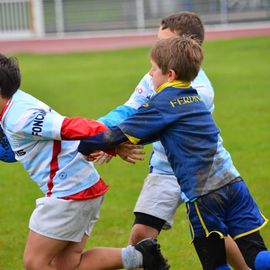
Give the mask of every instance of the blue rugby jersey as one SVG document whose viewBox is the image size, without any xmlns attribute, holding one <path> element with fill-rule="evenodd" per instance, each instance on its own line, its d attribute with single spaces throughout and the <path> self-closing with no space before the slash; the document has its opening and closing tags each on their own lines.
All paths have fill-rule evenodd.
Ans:
<svg viewBox="0 0 270 270">
<path fill-rule="evenodd" d="M 126 136 L 132 141 L 137 143 L 142 139 L 152 138 L 153 134 L 160 140 L 165 149 L 166 154 L 181 187 L 182 197 L 185 201 L 192 201 L 199 197 L 223 186 L 234 180 L 239 174 L 235 169 L 227 166 L 228 157 L 223 157 L 223 152 L 225 151 L 219 138 L 219 130 L 216 126 L 209 111 L 195 89 L 189 88 L 188 89 L 169 86 L 156 95 L 147 103 L 142 107 L 135 114 L 119 125 L 119 127 Z"/>
<path fill-rule="evenodd" d="M 29 174 L 32 179 L 36 182 L 44 194 L 54 197 L 64 197 L 75 194 L 92 186 L 97 183 L 100 177 L 93 164 L 87 161 L 77 150 L 79 140 L 71 140 L 61 141 L 61 128 L 64 117 L 53 110 L 47 105 L 30 95 L 20 90 L 18 90 L 13 96 L 1 120 L 3 129 L 17 158 Z"/>
</svg>

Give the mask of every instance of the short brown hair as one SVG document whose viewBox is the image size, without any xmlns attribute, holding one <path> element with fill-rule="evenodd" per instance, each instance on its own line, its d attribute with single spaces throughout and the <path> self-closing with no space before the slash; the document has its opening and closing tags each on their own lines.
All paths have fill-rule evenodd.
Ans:
<svg viewBox="0 0 270 270">
<path fill-rule="evenodd" d="M 158 66 L 161 70 L 164 75 L 171 69 L 175 71 L 177 78 L 175 79 L 187 82 L 194 80 L 198 73 L 203 59 L 203 52 L 201 47 L 197 41 L 193 38 L 189 36 L 184 36 L 180 37 L 172 37 L 167 39 L 163 39 L 156 42 L 150 53 L 150 57 Z"/>
<path fill-rule="evenodd" d="M 179 12 L 181 13 L 174 14 L 166 17 L 161 20 L 161 29 L 169 29 L 173 32 L 180 36 L 185 35 L 193 36 L 198 40 L 200 44 L 202 44 L 204 40 L 204 28 L 203 24 L 201 20 L 198 16 L 197 14 L 190 12 Z"/>
</svg>

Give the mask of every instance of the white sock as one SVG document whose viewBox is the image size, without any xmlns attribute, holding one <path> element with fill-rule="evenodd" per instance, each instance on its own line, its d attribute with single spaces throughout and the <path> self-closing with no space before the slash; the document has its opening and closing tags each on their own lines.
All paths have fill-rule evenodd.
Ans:
<svg viewBox="0 0 270 270">
<path fill-rule="evenodd" d="M 135 247 L 130 245 L 125 248 L 122 248 L 121 253 L 122 260 L 123 266 L 126 270 L 137 268 L 141 268 L 143 263 L 143 257 L 141 253 L 142 252 L 140 252 L 134 248 Z"/>
</svg>

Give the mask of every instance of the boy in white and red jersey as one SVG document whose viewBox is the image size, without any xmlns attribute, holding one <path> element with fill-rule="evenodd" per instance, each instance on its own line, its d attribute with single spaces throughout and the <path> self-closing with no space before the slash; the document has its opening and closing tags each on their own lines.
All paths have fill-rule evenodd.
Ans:
<svg viewBox="0 0 270 270">
<path fill-rule="evenodd" d="M 20 71 L 15 59 L 0 55 L 0 116 L 1 126 L 18 160 L 37 184 L 45 196 L 37 200 L 36 207 L 31 216 L 29 224 L 29 233 L 24 256 L 25 269 L 38 270 L 63 269 L 67 270 L 78 269 L 84 270 L 113 269 L 132 269 L 140 267 L 151 270 L 162 270 L 168 269 L 168 265 L 161 254 L 156 239 L 148 238 L 136 245 L 123 248 L 96 248 L 82 253 L 87 240 L 98 217 L 104 194 L 108 189 L 91 162 L 86 161 L 78 151 L 79 140 L 107 130 L 105 126 L 98 122 L 80 117 L 74 118 L 67 118 L 52 110 L 49 106 L 23 91 L 19 90 L 21 79 Z M 143 150 L 122 146 L 116 150 L 121 157 L 131 162 L 139 158 Z"/>
</svg>

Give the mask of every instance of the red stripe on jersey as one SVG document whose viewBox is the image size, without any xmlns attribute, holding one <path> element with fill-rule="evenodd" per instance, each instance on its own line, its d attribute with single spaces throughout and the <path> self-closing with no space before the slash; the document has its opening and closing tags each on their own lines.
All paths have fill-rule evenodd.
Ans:
<svg viewBox="0 0 270 270">
<path fill-rule="evenodd" d="M 58 163 L 58 156 L 61 151 L 61 141 L 54 141 L 53 146 L 53 151 L 52 158 L 50 166 L 50 179 L 47 185 L 48 185 L 48 190 L 47 195 L 49 198 L 52 194 L 53 184 L 53 179 L 57 172 L 59 168 Z"/>
<path fill-rule="evenodd" d="M 109 187 L 104 181 L 100 178 L 98 182 L 92 186 L 82 191 L 75 194 L 63 197 L 60 199 L 73 200 L 86 200 L 93 199 L 97 197 L 99 197 L 103 195 L 108 191 Z"/>
</svg>

